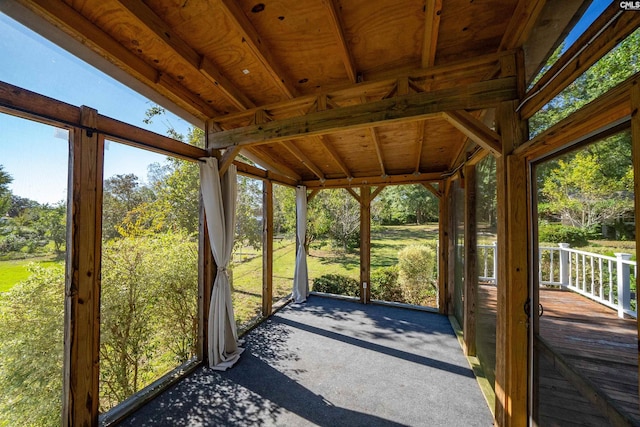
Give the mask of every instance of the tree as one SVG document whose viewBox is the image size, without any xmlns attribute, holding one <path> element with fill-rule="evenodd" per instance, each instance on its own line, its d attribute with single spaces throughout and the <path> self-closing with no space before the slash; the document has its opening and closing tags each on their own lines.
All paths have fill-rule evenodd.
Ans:
<svg viewBox="0 0 640 427">
<path fill-rule="evenodd" d="M 359 203 L 347 191 L 340 189 L 328 189 L 320 192 L 317 196 L 313 198 L 309 206 L 307 235 L 308 243 L 316 237 L 325 235 L 329 237 L 346 252 L 350 249 L 359 245 L 359 236 L 360 214 Z"/>
<path fill-rule="evenodd" d="M 144 202 L 152 201 L 154 197 L 150 189 L 139 186 L 139 178 L 133 174 L 116 175 L 104 181 L 103 200 L 103 238 L 110 239 L 120 236 L 118 227 L 128 214 Z"/>
<path fill-rule="evenodd" d="M 375 212 L 374 217 L 378 219 L 382 224 L 406 224 L 411 223 L 422 224 L 428 221 L 438 221 L 438 200 L 422 185 L 417 184 L 415 185 L 408 185 L 390 186 L 384 189 L 378 198 L 373 202 Z"/>
<path fill-rule="evenodd" d="M 4 216 L 8 212 L 11 200 L 11 190 L 9 189 L 9 185 L 14 180 L 9 173 L 3 170 L 3 165 L 0 165 L 0 217 Z"/>
<path fill-rule="evenodd" d="M 249 246 L 259 250 L 262 246 L 262 184 L 260 181 L 242 176 L 238 176 L 238 182 L 236 212 L 236 235 L 234 245 L 234 251 L 242 247 Z"/>
<path fill-rule="evenodd" d="M 496 162 L 494 156 L 490 155 L 477 164 L 476 172 L 477 198 L 477 209 L 478 222 L 485 222 L 491 227 L 497 226 L 497 202 L 496 179 Z"/>
<path fill-rule="evenodd" d="M 62 201 L 52 206 L 44 206 L 42 209 L 39 223 L 44 227 L 44 235 L 54 243 L 54 249 L 57 254 L 62 254 L 64 251 L 66 240 L 66 203 Z"/>
</svg>

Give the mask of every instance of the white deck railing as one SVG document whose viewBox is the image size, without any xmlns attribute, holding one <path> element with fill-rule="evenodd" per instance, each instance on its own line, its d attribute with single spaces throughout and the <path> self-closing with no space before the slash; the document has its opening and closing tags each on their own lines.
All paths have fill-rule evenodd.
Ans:
<svg viewBox="0 0 640 427">
<path fill-rule="evenodd" d="M 573 291 L 618 311 L 619 317 L 629 316 L 637 318 L 637 292 L 631 292 L 631 285 L 637 275 L 637 262 L 630 260 L 631 254 L 616 253 L 614 257 L 597 254 L 570 248 L 567 243 L 561 243 L 556 247 L 539 247 L 539 280 L 540 286 L 553 286 Z M 490 283 L 496 284 L 497 258 L 497 244 L 488 245 L 478 245 L 479 280 Z"/>
</svg>

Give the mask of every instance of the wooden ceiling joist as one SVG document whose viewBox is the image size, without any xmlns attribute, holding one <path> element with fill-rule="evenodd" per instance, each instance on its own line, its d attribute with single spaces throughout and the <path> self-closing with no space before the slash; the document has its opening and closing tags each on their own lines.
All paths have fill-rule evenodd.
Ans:
<svg viewBox="0 0 640 427">
<path fill-rule="evenodd" d="M 581 75 L 599 59 L 640 26 L 640 13 L 631 13 L 621 10 L 617 2 L 613 2 L 579 38 L 562 55 L 527 93 L 519 109 L 522 119 L 528 119 L 564 89 L 568 85 Z"/>
<path fill-rule="evenodd" d="M 385 177 L 378 176 L 360 177 L 355 177 L 351 179 L 342 178 L 338 179 L 327 179 L 323 182 L 319 180 L 310 180 L 302 181 L 302 185 L 306 185 L 308 189 L 321 188 L 340 188 L 357 187 L 365 185 L 376 186 L 407 184 L 419 184 L 425 182 L 441 181 L 445 173 L 439 172 L 431 172 L 429 173 L 423 173 L 418 176 L 411 174 L 389 175 Z"/>
<path fill-rule="evenodd" d="M 414 174 L 420 174 L 421 161 L 423 149 L 426 130 L 426 125 L 427 121 L 418 125 L 418 135 L 416 141 L 416 154 Z"/>
<path fill-rule="evenodd" d="M 442 0 L 432 0 L 426 2 L 425 17 L 425 29 L 422 47 L 422 58 L 421 63 L 423 68 L 431 67 L 435 65 L 435 60 L 440 22 L 440 17 L 442 9 Z"/>
<path fill-rule="evenodd" d="M 195 51 L 185 42 L 173 32 L 171 28 L 151 9 L 144 3 L 137 0 L 118 0 L 129 13 L 133 17 L 140 23 L 154 32 L 154 34 L 176 54 L 193 68 L 199 71 L 211 81 L 239 110 L 244 110 L 255 107 L 255 104 L 250 100 L 236 87 L 225 77 L 219 72 L 211 61 L 205 57 L 200 55 Z"/>
<path fill-rule="evenodd" d="M 331 26 L 335 33 L 338 43 L 340 55 L 345 66 L 345 69 L 350 82 L 355 83 L 357 82 L 357 72 L 354 60 L 346 39 L 344 31 L 344 27 L 339 13 L 338 12 L 338 7 L 335 0 L 323 0 L 323 4 L 326 6 L 331 24 Z"/>
<path fill-rule="evenodd" d="M 370 128 L 369 130 L 370 136 L 373 142 L 380 167 L 382 176 L 386 176 L 386 170 L 384 162 L 384 156 L 383 158 L 382 148 L 375 128 Z"/>
<path fill-rule="evenodd" d="M 351 178 L 352 175 L 349 169 L 335 149 L 331 143 L 326 140 L 324 136 L 318 136 L 318 140 L 325 149 L 340 168 L 347 178 Z"/>
<path fill-rule="evenodd" d="M 213 108 L 195 94 L 191 93 L 171 77 L 163 74 L 114 39 L 64 2 L 43 0 L 18 0 L 21 4 L 57 27 L 62 29 L 69 35 L 89 47 L 114 63 L 119 67 L 168 98 L 190 113 L 203 120 L 218 114 Z"/>
<path fill-rule="evenodd" d="M 497 157 L 502 155 L 501 137 L 496 132 L 489 128 L 482 122 L 466 111 L 461 110 L 457 111 L 450 111 L 443 113 L 443 117 L 451 124 L 473 141 L 491 152 Z"/>
<path fill-rule="evenodd" d="M 300 137 L 333 133 L 349 129 L 370 128 L 378 125 L 421 120 L 431 115 L 447 111 L 465 109 L 479 109 L 492 107 L 502 101 L 517 99 L 516 80 L 513 76 L 446 89 L 392 98 L 360 105 L 356 105 L 312 113 L 304 116 L 281 120 L 276 120 L 264 124 L 248 126 L 210 134 L 211 148 L 224 148 L 234 145 L 251 145 L 272 142 L 278 142 Z"/>
<path fill-rule="evenodd" d="M 292 154 L 306 167 L 317 176 L 320 180 L 324 180 L 325 176 L 321 169 L 316 165 L 296 146 L 291 143 L 282 143 L 281 146 L 285 147 Z"/>
<path fill-rule="evenodd" d="M 275 173 L 272 171 L 261 169 L 243 162 L 235 161 L 233 163 L 237 168 L 238 174 L 255 179 L 264 180 L 268 180 L 283 185 L 294 187 L 298 185 L 297 181 L 285 176 Z"/>
<path fill-rule="evenodd" d="M 243 40 L 257 59 L 268 72 L 276 86 L 285 95 L 289 98 L 297 97 L 297 92 L 291 81 L 281 68 L 278 61 L 274 58 L 270 51 L 261 38 L 256 30 L 235 0 L 216 0 L 226 15 L 237 29 L 242 33 Z"/>
<path fill-rule="evenodd" d="M 499 50 L 505 50 L 514 49 L 523 46 L 524 42 L 528 39 L 545 5 L 546 0 L 520 0 L 517 5 L 515 11 L 503 36 Z"/>
<path fill-rule="evenodd" d="M 267 154 L 259 150 L 259 147 L 244 147 L 240 153 L 246 158 L 263 168 L 274 173 L 288 177 L 297 181 L 301 180 L 301 176 L 296 172 L 272 158 Z"/>
</svg>

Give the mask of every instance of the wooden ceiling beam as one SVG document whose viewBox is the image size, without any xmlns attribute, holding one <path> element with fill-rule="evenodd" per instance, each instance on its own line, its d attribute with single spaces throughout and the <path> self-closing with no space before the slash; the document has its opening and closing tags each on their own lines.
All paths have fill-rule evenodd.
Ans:
<svg viewBox="0 0 640 427">
<path fill-rule="evenodd" d="M 494 154 L 494 156 L 499 157 L 502 155 L 502 147 L 500 135 L 488 127 L 482 122 L 466 111 L 461 110 L 457 111 L 449 111 L 443 113 L 443 118 L 473 141 Z"/>
<path fill-rule="evenodd" d="M 519 109 L 522 119 L 528 119 L 545 105 L 615 46 L 640 26 L 640 13 L 632 13 L 621 10 L 617 2 L 613 2 L 554 64 L 527 93 Z"/>
<path fill-rule="evenodd" d="M 138 0 L 118 0 L 125 10 L 141 24 L 149 29 L 178 56 L 183 59 L 194 69 L 200 72 L 215 85 L 218 89 L 222 91 L 229 101 L 241 111 L 246 109 L 255 107 L 255 104 L 250 100 L 236 87 L 225 77 L 219 72 L 211 61 L 205 57 L 200 55 L 178 36 L 173 31 L 155 12 L 144 3 Z"/>
<path fill-rule="evenodd" d="M 440 17 L 442 9 L 442 0 L 431 0 L 426 2 L 425 17 L 425 29 L 422 47 L 422 58 L 421 62 L 422 68 L 427 68 L 435 65 L 435 60 L 438 37 L 440 22 Z"/>
<path fill-rule="evenodd" d="M 371 138 L 374 144 L 376 151 L 377 159 L 378 159 L 381 171 L 381 175 L 384 176 L 386 175 L 386 169 L 384 163 L 384 157 L 382 152 L 382 148 L 375 128 L 370 128 L 369 130 Z"/>
<path fill-rule="evenodd" d="M 357 72 L 353 56 L 347 42 L 344 31 L 344 26 L 340 15 L 338 12 L 339 7 L 336 3 L 336 0 L 323 0 L 323 4 L 326 6 L 331 24 L 331 26 L 337 38 L 341 57 L 343 62 L 349 79 L 351 83 L 357 83 Z"/>
<path fill-rule="evenodd" d="M 546 0 L 519 0 L 515 10 L 511 18 L 501 41 L 499 49 L 501 51 L 522 47 L 530 35 L 545 5 Z"/>
<path fill-rule="evenodd" d="M 231 164 L 233 163 L 235 158 L 240 152 L 240 147 L 231 147 L 225 151 L 220 160 L 219 165 L 219 176 L 223 176 L 226 172 Z"/>
<path fill-rule="evenodd" d="M 419 184 L 425 182 L 441 181 L 446 173 L 443 172 L 432 172 L 428 173 L 423 173 L 418 176 L 411 174 L 389 175 L 385 177 L 378 176 L 360 177 L 355 177 L 351 179 L 342 178 L 336 179 L 326 179 L 325 181 L 315 180 L 302 181 L 302 185 L 306 185 L 308 189 L 322 188 L 342 188 L 357 187 L 365 185 L 377 186 L 384 185 Z"/>
<path fill-rule="evenodd" d="M 439 199 L 442 199 L 443 195 L 441 191 L 440 191 L 434 187 L 432 182 L 424 182 L 422 183 L 421 183 L 425 189 L 426 189 Z"/>
<path fill-rule="evenodd" d="M 355 192 L 352 188 L 348 187 L 343 188 L 360 204 L 361 202 L 361 198 L 359 194 Z"/>
<path fill-rule="evenodd" d="M 118 42 L 64 2 L 44 0 L 17 0 L 25 7 L 85 45 L 123 70 L 136 78 L 166 97 L 191 114 L 203 120 L 220 114 L 203 100 L 169 76 L 163 75 L 156 69 Z"/>
<path fill-rule="evenodd" d="M 222 149 L 233 145 L 249 145 L 283 141 L 306 136 L 328 134 L 350 129 L 370 128 L 380 125 L 420 120 L 432 115 L 446 111 L 466 109 L 480 109 L 493 107 L 499 102 L 517 98 L 516 77 L 508 77 L 424 93 L 412 94 L 369 103 L 310 113 L 304 116 L 272 121 L 267 123 L 247 126 L 210 134 L 212 148 Z"/>
<path fill-rule="evenodd" d="M 317 176 L 320 180 L 324 180 L 325 176 L 321 169 L 317 166 L 296 146 L 291 142 L 286 143 L 282 143 L 281 145 L 292 154 L 306 167 Z"/>
<path fill-rule="evenodd" d="M 298 186 L 298 181 L 292 179 L 288 177 L 275 173 L 272 171 L 259 168 L 240 161 L 234 161 L 233 163 L 237 168 L 238 174 L 256 179 L 267 180 L 283 185 L 293 187 Z"/>
<path fill-rule="evenodd" d="M 278 65 L 279 63 L 273 56 L 259 35 L 257 31 L 235 0 L 218 0 L 218 3 L 225 14 L 242 35 L 243 40 L 256 58 L 262 65 L 269 74 L 278 89 L 289 98 L 293 98 L 297 95 L 297 91 L 282 69 Z"/>
<path fill-rule="evenodd" d="M 296 172 L 272 158 L 267 154 L 258 150 L 258 147 L 244 147 L 240 153 L 248 159 L 261 167 L 274 173 L 288 177 L 297 181 L 301 181 L 301 176 Z"/>
<path fill-rule="evenodd" d="M 351 178 L 352 175 L 349 169 L 335 149 L 335 147 L 322 136 L 318 136 L 318 140 L 325 149 L 329 154 L 330 156 L 338 165 L 347 178 Z"/>
</svg>

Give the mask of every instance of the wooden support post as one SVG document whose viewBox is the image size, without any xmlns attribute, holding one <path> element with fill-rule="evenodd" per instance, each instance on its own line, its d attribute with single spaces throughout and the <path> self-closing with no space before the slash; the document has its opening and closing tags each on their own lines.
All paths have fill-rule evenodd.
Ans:
<svg viewBox="0 0 640 427">
<path fill-rule="evenodd" d="M 360 189 L 360 271 L 361 275 L 360 290 L 360 299 L 362 303 L 366 304 L 370 302 L 370 256 L 371 238 L 370 233 L 371 229 L 370 224 L 370 212 L 371 190 L 371 186 L 362 186 Z"/>
<path fill-rule="evenodd" d="M 530 227 L 528 221 L 529 216 L 527 168 L 524 158 L 510 154 L 517 145 L 523 141 L 524 135 L 521 123 L 516 113 L 517 102 L 511 101 L 502 103 L 498 108 L 496 118 L 503 145 L 503 156 L 497 159 L 498 251 L 498 276 L 496 336 L 496 377 L 495 381 L 496 401 L 496 424 L 502 426 L 526 426 L 528 419 L 527 399 L 528 395 L 528 319 L 524 309 L 528 296 Z"/>
<path fill-rule="evenodd" d="M 97 124 L 97 111 L 86 107 L 81 107 L 81 123 L 85 128 L 74 128 L 71 134 L 70 153 L 68 225 L 68 241 L 70 246 L 67 252 L 65 303 L 65 345 L 63 381 L 63 414 L 62 425 L 67 426 L 98 425 L 99 385 L 99 344 L 100 280 L 102 225 L 102 182 L 103 176 L 104 138 L 96 132 L 87 129 L 95 129 Z"/>
<path fill-rule="evenodd" d="M 448 207 L 447 212 L 448 216 L 446 221 L 447 227 L 447 237 L 446 241 L 447 257 L 447 289 L 445 314 L 454 314 L 455 300 L 455 293 L 456 281 L 455 272 L 457 259 L 456 254 L 456 213 L 458 209 L 456 201 L 457 193 L 457 187 L 460 182 L 452 178 L 449 183 L 447 202 Z"/>
<path fill-rule="evenodd" d="M 477 240 L 476 194 L 476 169 L 475 165 L 468 165 L 464 167 L 465 187 L 465 233 L 464 231 L 465 247 L 464 265 L 465 271 L 464 308 L 463 325 L 465 353 L 469 356 L 476 356 L 476 307 L 478 296 Z"/>
<path fill-rule="evenodd" d="M 631 87 L 631 124 L 632 152 L 634 175 L 634 194 L 636 230 L 640 230 L 640 200 L 638 199 L 640 196 L 640 80 L 635 80 Z M 640 243 L 640 233 L 636 232 L 636 248 Z M 640 337 L 640 315 L 637 319 L 638 336 Z M 636 290 L 640 284 L 640 277 L 636 276 Z M 640 345 L 638 351 L 638 361 L 640 367 Z M 640 388 L 640 379 L 638 385 Z"/>
<path fill-rule="evenodd" d="M 449 251 L 448 247 L 449 243 L 449 218 L 450 180 L 442 182 L 439 188 L 443 195 L 439 202 L 439 242 L 438 265 L 439 269 L 438 274 L 438 307 L 441 314 L 449 314 L 448 305 L 449 282 L 448 271 Z"/>
<path fill-rule="evenodd" d="M 273 204 L 273 189 L 272 182 L 264 179 L 263 184 L 263 274 L 262 307 L 262 315 L 266 317 L 272 314 L 273 286 Z"/>
</svg>

